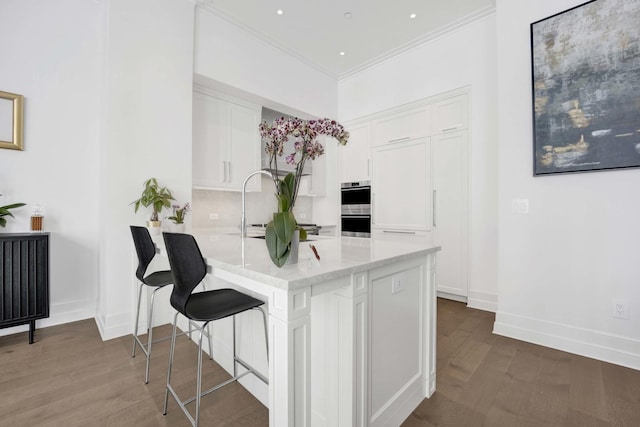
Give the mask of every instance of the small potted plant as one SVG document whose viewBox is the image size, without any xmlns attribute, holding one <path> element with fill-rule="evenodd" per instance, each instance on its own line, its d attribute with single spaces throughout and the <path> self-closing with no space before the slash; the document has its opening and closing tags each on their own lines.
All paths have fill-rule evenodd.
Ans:
<svg viewBox="0 0 640 427">
<path fill-rule="evenodd" d="M 178 204 L 172 206 L 173 210 L 173 215 L 166 218 L 173 222 L 171 230 L 172 231 L 181 233 L 184 232 L 184 222 L 186 215 L 190 210 L 190 204 L 186 203 L 182 208 Z"/>
<path fill-rule="evenodd" d="M 152 214 L 147 224 L 151 233 L 154 234 L 159 234 L 161 225 L 161 221 L 159 219 L 159 215 L 162 209 L 171 207 L 170 201 L 175 200 L 172 195 L 171 191 L 166 187 L 160 187 L 156 178 L 151 178 L 144 182 L 144 188 L 140 198 L 130 204 L 134 204 L 134 210 L 136 214 L 140 206 L 148 207 L 152 206 Z"/>
<path fill-rule="evenodd" d="M 14 217 L 10 210 L 11 209 L 19 208 L 20 207 L 25 206 L 25 203 L 14 203 L 16 204 L 12 204 L 0 207 L 0 227 L 5 227 L 7 222 L 6 218 L 3 217 L 7 216 Z"/>
</svg>

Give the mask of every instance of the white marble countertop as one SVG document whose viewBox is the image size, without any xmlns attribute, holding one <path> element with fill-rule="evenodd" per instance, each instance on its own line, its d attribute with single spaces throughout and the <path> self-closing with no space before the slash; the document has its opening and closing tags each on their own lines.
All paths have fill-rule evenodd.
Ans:
<svg viewBox="0 0 640 427">
<path fill-rule="evenodd" d="M 244 257 L 242 241 L 239 235 L 220 234 L 196 229 L 193 233 L 203 254 L 212 270 L 219 268 L 275 287 L 288 290 L 316 284 L 398 261 L 438 251 L 440 248 L 417 242 L 401 242 L 366 238 L 309 236 L 316 240 L 300 243 L 298 263 L 277 268 L 269 258 L 265 240 L 248 237 L 244 242 Z M 160 235 L 157 240 L 160 253 L 164 253 L 164 243 Z M 316 259 L 309 245 L 315 245 L 321 260 Z"/>
</svg>

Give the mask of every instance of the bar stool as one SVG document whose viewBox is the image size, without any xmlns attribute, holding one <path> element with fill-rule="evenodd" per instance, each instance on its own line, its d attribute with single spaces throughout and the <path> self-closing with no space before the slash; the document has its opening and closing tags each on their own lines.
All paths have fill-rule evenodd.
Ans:
<svg viewBox="0 0 640 427">
<path fill-rule="evenodd" d="M 133 335 L 133 340 L 132 357 L 135 357 L 136 349 L 136 344 L 138 344 L 146 357 L 145 384 L 149 382 L 149 373 L 152 344 L 158 343 L 171 339 L 171 336 L 164 337 L 153 342 L 153 326 L 152 328 L 154 301 L 156 292 L 162 288 L 173 283 L 172 271 L 168 270 L 157 271 L 145 276 L 148 267 L 156 254 L 156 247 L 147 228 L 138 226 L 130 226 L 131 231 L 139 263 L 136 272 L 136 276 L 140 282 L 138 296 L 136 318 Z M 147 336 L 147 344 L 143 344 L 138 336 L 139 320 L 142 295 L 144 285 L 156 288 L 152 291 L 148 313 Z M 210 329 L 207 334 L 209 345 L 209 350 L 211 357 L 213 353 Z M 192 327 L 192 323 L 189 321 L 189 330 L 178 335 L 188 334 L 191 338 Z"/>
<path fill-rule="evenodd" d="M 172 395 L 193 426 L 197 427 L 199 422 L 200 402 L 202 397 L 251 373 L 268 385 L 268 380 L 236 355 L 235 315 L 245 311 L 255 309 L 261 312 L 264 323 L 265 340 L 268 356 L 267 322 L 266 315 L 262 307 L 264 302 L 233 289 L 221 289 L 192 293 L 207 274 L 207 265 L 193 235 L 172 233 L 163 233 L 168 258 L 174 278 L 174 285 L 170 300 L 171 304 L 177 311 L 174 317 L 163 414 L 167 415 L 168 396 Z M 212 321 L 233 316 L 233 343 L 234 377 L 202 392 L 201 378 L 202 374 L 202 340 L 204 330 Z M 196 393 L 195 397 L 182 401 L 170 383 L 174 352 L 178 314 L 182 314 L 191 321 L 202 322 L 201 326 L 194 325 L 199 329 Z M 195 419 L 185 406 L 195 400 Z M 238 375 L 238 364 L 248 370 Z"/>
<path fill-rule="evenodd" d="M 136 276 L 140 283 L 139 288 L 137 305 L 136 318 L 133 334 L 133 340 L 132 357 L 135 357 L 136 349 L 136 344 L 138 344 L 146 357 L 145 384 L 149 382 L 149 375 L 150 359 L 153 341 L 153 326 L 152 328 L 154 300 L 156 292 L 164 287 L 173 283 L 173 278 L 170 270 L 157 271 L 145 276 L 146 271 L 156 253 L 155 245 L 146 227 L 134 226 L 130 226 L 132 236 L 138 259 L 138 266 L 136 272 Z M 152 292 L 148 314 L 147 335 L 147 343 L 143 344 L 138 335 L 139 320 L 143 286 L 149 286 L 155 288 Z M 168 339 L 169 337 L 155 341 L 155 343 Z"/>
</svg>

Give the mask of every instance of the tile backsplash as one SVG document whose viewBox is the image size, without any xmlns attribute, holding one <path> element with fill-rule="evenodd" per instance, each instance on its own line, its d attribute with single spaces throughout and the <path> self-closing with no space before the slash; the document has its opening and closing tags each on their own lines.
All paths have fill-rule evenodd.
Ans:
<svg viewBox="0 0 640 427">
<path fill-rule="evenodd" d="M 192 228 L 198 228 L 239 227 L 241 219 L 241 192 L 235 191 L 227 191 L 194 189 L 192 197 Z M 276 200 L 274 194 L 273 183 L 269 178 L 263 177 L 261 192 L 247 192 L 246 199 L 246 206 L 247 224 L 258 223 L 266 223 L 270 221 L 272 213 L 277 210 Z M 297 220 L 301 223 L 312 223 L 312 197 L 298 196 L 294 210 Z M 210 219 L 211 214 L 217 215 L 217 219 Z"/>
</svg>

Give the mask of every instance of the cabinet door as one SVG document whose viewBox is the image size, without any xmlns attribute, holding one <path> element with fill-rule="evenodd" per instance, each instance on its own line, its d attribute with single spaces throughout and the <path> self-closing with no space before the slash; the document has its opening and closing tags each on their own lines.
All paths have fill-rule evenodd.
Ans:
<svg viewBox="0 0 640 427">
<path fill-rule="evenodd" d="M 371 178 L 370 172 L 371 166 L 371 127 L 370 123 L 366 123 L 355 126 L 345 126 L 350 134 L 348 143 L 339 150 L 341 158 L 340 163 L 340 183 L 350 182 L 369 181 Z"/>
<path fill-rule="evenodd" d="M 429 138 L 423 138 L 415 141 L 393 144 L 375 148 L 373 158 L 372 199 L 372 224 L 377 228 L 425 230 L 430 229 L 430 191 L 431 187 L 430 176 L 430 147 Z"/>
<path fill-rule="evenodd" d="M 430 135 L 430 127 L 429 106 L 426 106 L 406 111 L 389 116 L 375 121 L 373 127 L 373 145 L 377 146 L 392 143 L 396 143 L 415 139 L 425 137 Z"/>
<path fill-rule="evenodd" d="M 227 161 L 226 145 L 227 137 L 227 108 L 226 101 L 194 91 L 193 96 L 193 178 L 193 186 L 198 187 L 217 187 L 224 186 L 226 181 Z"/>
<path fill-rule="evenodd" d="M 229 127 L 228 152 L 231 154 L 228 156 L 227 183 L 228 187 L 241 190 L 244 180 L 250 173 L 260 169 L 261 143 L 258 126 L 260 121 L 260 110 L 228 102 Z M 247 189 L 253 191 L 259 191 L 261 188 L 261 175 L 255 175 L 247 184 Z"/>
<path fill-rule="evenodd" d="M 433 134 L 440 134 L 462 130 L 468 128 L 468 95 L 464 94 L 432 104 L 432 124 Z"/>
<path fill-rule="evenodd" d="M 468 131 L 462 131 L 434 137 L 432 141 L 433 205 L 433 220 L 432 237 L 434 245 L 439 245 L 443 248 L 438 254 L 437 291 L 463 296 L 468 296 L 468 281 L 467 277 L 468 261 Z"/>
</svg>

